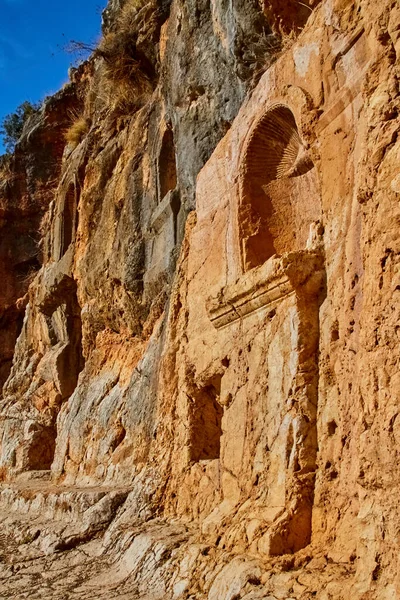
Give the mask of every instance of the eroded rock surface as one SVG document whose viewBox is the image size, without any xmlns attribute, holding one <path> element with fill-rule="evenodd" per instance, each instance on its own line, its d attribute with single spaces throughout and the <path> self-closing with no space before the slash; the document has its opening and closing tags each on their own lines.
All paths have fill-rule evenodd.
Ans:
<svg viewBox="0 0 400 600">
<path fill-rule="evenodd" d="M 224 600 L 395 599 L 400 593 L 398 573 L 398 463 L 400 187 L 399 162 L 399 11 L 396 2 L 325 0 L 319 3 L 295 3 L 202 1 L 134 2 L 110 2 L 104 18 L 105 43 L 81 69 L 71 72 L 72 82 L 45 106 L 19 143 L 13 169 L 18 183 L 1 187 L 2 267 L 6 284 L 0 305 L 7 318 L 2 326 L 4 384 L 0 407 L 1 531 L 0 596 L 6 598 L 160 598 Z M 137 95 L 127 103 L 107 81 L 107 49 L 117 41 L 135 57 Z M 85 130 L 75 147 L 59 142 L 67 125 L 63 105 L 84 116 Z M 16 268 L 36 255 L 26 240 L 31 237 L 39 244 L 38 272 L 20 284 Z M 129 21 L 133 37 L 119 39 Z M 21 232 L 20 243 L 11 244 L 12 231 Z"/>
</svg>

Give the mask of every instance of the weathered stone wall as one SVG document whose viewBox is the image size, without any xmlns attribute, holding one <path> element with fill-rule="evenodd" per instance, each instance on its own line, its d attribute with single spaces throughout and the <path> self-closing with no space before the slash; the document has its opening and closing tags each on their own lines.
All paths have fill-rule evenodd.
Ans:
<svg viewBox="0 0 400 600">
<path fill-rule="evenodd" d="M 80 506 L 76 487 L 124 491 L 96 513 L 89 501 L 84 532 L 65 530 L 56 546 L 39 535 L 38 548 L 72 547 L 110 525 L 100 547 L 117 561 L 108 573 L 91 581 L 83 594 L 107 584 L 122 592 L 129 576 L 136 597 L 157 597 L 226 599 L 239 598 L 395 598 L 400 592 L 397 570 L 397 402 L 400 391 L 398 342 L 399 174 L 399 12 L 395 3 L 324 1 L 313 8 L 303 3 L 300 15 L 269 3 L 264 8 L 272 26 L 286 35 L 286 50 L 265 52 L 266 71 L 253 91 L 245 94 L 259 65 L 259 37 L 272 44 L 271 31 L 256 2 L 174 2 L 160 26 L 159 63 L 153 91 L 132 116 L 114 115 L 100 95 L 104 78 L 102 60 L 94 58 L 86 86 L 91 127 L 75 150 L 67 147 L 44 238 L 44 265 L 29 290 L 29 301 L 10 376 L 3 390 L 1 464 L 9 480 L 2 504 L 16 510 L 24 472 L 46 471 L 65 502 Z M 24 501 L 23 510 L 34 514 L 39 506 L 63 507 L 39 487 L 40 501 Z"/>
<path fill-rule="evenodd" d="M 2 388 L 10 372 L 15 343 L 21 330 L 26 301 L 24 297 L 31 282 L 41 265 L 42 259 L 42 220 L 46 212 L 59 175 L 64 144 L 60 146 L 59 139 L 66 124 L 65 113 L 71 105 L 76 103 L 76 91 L 71 89 L 60 95 L 53 97 L 41 114 L 30 118 L 30 135 L 17 148 L 13 157 L 2 169 L 0 181 L 0 254 L 1 258 L 0 273 L 2 284 L 0 292 L 1 337 L 0 348 L 0 389 Z"/>
<path fill-rule="evenodd" d="M 82 110 L 81 89 L 86 89 L 85 111 L 92 128 L 76 149 L 66 148 L 61 174 L 48 217 L 49 226 L 44 237 L 44 266 L 31 291 L 27 329 L 17 348 L 11 377 L 5 388 L 3 418 L 15 418 L 15 405 L 22 424 L 28 415 L 20 410 L 20 399 L 36 427 L 55 430 L 55 421 L 61 405 L 73 392 L 84 361 L 86 365 L 72 403 L 76 401 L 81 420 L 73 425 L 79 449 L 66 433 L 70 446 L 68 463 L 75 478 L 78 466 L 82 474 L 103 480 L 106 473 L 123 468 L 124 455 L 131 467 L 131 453 L 139 446 L 142 463 L 147 454 L 137 441 L 137 435 L 146 446 L 152 435 L 151 415 L 155 411 L 154 389 L 161 339 L 157 329 L 150 346 L 154 355 L 148 359 L 147 376 L 141 378 L 139 364 L 154 326 L 164 309 L 187 213 L 193 207 L 196 176 L 236 114 L 246 91 L 246 82 L 254 71 L 254 65 L 243 64 L 244 73 L 236 73 L 243 61 L 234 49 L 250 43 L 256 26 L 262 35 L 268 24 L 254 1 L 229 10 L 230 22 L 215 29 L 213 23 L 224 15 L 225 7 L 199 7 L 194 1 L 180 5 L 176 1 L 166 22 L 168 5 L 163 6 L 158 27 L 162 27 L 156 69 L 159 81 L 154 93 L 135 114 L 121 117 L 109 109 L 105 89 L 102 60 L 94 58 L 88 66 L 72 72 L 75 86 L 80 92 L 71 110 L 66 103 L 66 118 L 72 118 Z M 19 445 L 25 426 L 18 425 L 14 435 L 4 438 L 4 457 L 3 466 L 18 470 L 34 467 L 28 462 L 19 463 L 8 447 Z M 48 394 L 50 387 L 57 400 L 36 403 L 31 394 Z M 125 446 L 120 460 L 109 454 L 121 437 Z M 165 155 L 174 174 L 171 182 L 163 183 Z M 202 60 L 187 61 L 187 52 L 191 43 Z M 242 17 L 239 39 L 233 38 L 232 23 Z M 145 53 L 148 45 L 145 25 L 140 40 Z M 62 312 L 64 321 L 62 334 L 54 322 Z M 38 437 L 25 434 L 27 446 L 38 443 Z M 120 405 L 106 400 L 110 392 L 119 399 Z M 64 470 L 64 459 L 55 459 L 56 469 Z M 116 21 L 119 8 L 110 6 L 110 15 Z M 93 463 L 82 454 L 83 449 L 96 457 Z M 127 402 L 130 407 L 127 415 L 120 414 Z M 117 355 L 104 360 L 112 347 Z M 58 125 L 61 132 L 66 125 L 64 116 Z M 104 428 L 108 429 L 109 442 L 104 442 Z M 63 377 L 70 377 L 70 384 L 62 383 Z M 109 406 L 104 414 L 100 404 Z M 93 431 L 88 431 L 88 423 L 93 423 Z M 88 448 L 86 436 L 93 441 Z M 21 388 L 21 376 L 27 381 Z"/>
<path fill-rule="evenodd" d="M 367 589 L 381 567 L 381 539 L 394 535 L 396 511 L 384 492 L 373 492 L 374 500 L 381 506 L 377 513 L 371 509 L 374 463 L 382 453 L 382 417 L 390 420 L 391 408 L 375 405 L 381 434 L 373 433 L 364 413 L 366 396 L 381 389 L 379 382 L 385 371 L 386 393 L 398 395 L 394 338 L 383 364 L 374 349 L 384 342 L 372 340 L 370 315 L 376 309 L 365 272 L 372 268 L 376 286 L 382 290 L 384 274 L 376 275 L 393 257 L 393 233 L 373 235 L 384 203 L 397 223 L 396 200 L 397 172 L 390 167 L 396 146 L 398 90 L 394 91 L 395 55 L 388 37 L 383 44 L 371 13 L 364 7 L 370 21 L 357 20 L 349 3 L 349 28 L 342 31 L 326 6 L 317 15 L 309 31 L 266 74 L 199 177 L 197 189 L 197 222 L 190 235 L 187 263 L 180 301 L 185 316 L 175 338 L 179 345 L 176 408 L 176 452 L 170 462 L 178 467 L 175 485 L 171 483 L 174 511 L 200 519 L 203 532 L 214 532 L 225 548 L 238 548 L 272 554 L 292 552 L 311 541 L 324 540 L 332 559 L 351 563 L 358 557 L 357 586 Z M 219 455 L 212 460 L 193 460 L 189 448 L 198 435 L 196 411 L 205 411 L 203 397 L 211 394 L 223 406 Z M 255 140 L 259 130 L 276 109 L 293 129 L 285 148 Z M 376 186 L 381 172 L 393 182 L 382 197 Z M 392 279 L 391 295 L 382 302 L 395 312 L 397 282 Z M 286 138 L 279 123 L 271 123 L 269 139 L 279 130 L 280 141 Z M 383 525 L 379 515 L 386 514 L 387 533 L 376 530 Z M 293 116 L 301 139 L 294 145 Z M 396 449 L 386 441 L 384 445 L 387 458 Z M 385 467 L 380 466 L 378 478 L 384 477 Z M 298 212 L 289 212 L 294 199 Z M 307 243 L 303 232 L 305 226 L 310 233 Z M 370 156 L 376 143 L 379 155 Z M 383 506 L 392 506 L 391 518 Z M 389 577 L 381 586 L 391 586 Z M 316 184 L 310 184 L 313 171 Z"/>
</svg>

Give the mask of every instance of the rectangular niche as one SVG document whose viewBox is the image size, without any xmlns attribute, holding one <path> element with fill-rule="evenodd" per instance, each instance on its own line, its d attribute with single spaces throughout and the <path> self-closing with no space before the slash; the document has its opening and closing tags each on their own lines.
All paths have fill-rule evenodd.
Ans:
<svg viewBox="0 0 400 600">
<path fill-rule="evenodd" d="M 219 395 L 220 381 L 218 386 L 211 384 L 200 389 L 198 387 L 192 396 L 190 438 L 189 444 L 190 450 L 190 457 L 191 461 L 198 462 L 202 460 L 209 460 L 218 459 L 220 455 L 223 409 L 218 401 Z"/>
</svg>

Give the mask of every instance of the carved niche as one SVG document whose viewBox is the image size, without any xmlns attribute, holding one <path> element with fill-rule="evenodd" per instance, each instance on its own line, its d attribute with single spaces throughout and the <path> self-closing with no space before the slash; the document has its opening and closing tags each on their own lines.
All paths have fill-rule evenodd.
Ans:
<svg viewBox="0 0 400 600">
<path fill-rule="evenodd" d="M 259 120 L 251 132 L 245 150 L 241 170 L 241 196 L 239 208 L 239 229 L 243 266 L 244 271 L 262 264 L 273 255 L 305 249 L 311 223 L 320 220 L 321 210 L 316 173 L 312 162 L 300 137 L 293 113 L 289 108 L 279 103 L 271 108 Z"/>
<path fill-rule="evenodd" d="M 275 104 L 257 122 L 249 135 L 242 157 L 240 176 L 240 195 L 237 212 L 242 274 L 238 280 L 223 287 L 216 297 L 210 298 L 207 303 L 209 317 L 216 329 L 224 329 L 224 339 L 229 339 L 229 330 L 232 326 L 232 339 L 240 333 L 242 347 L 258 346 L 257 360 L 248 365 L 249 382 L 253 376 L 260 383 L 257 391 L 250 385 L 235 396 L 233 380 L 230 406 L 225 409 L 222 420 L 221 455 L 221 470 L 227 469 L 237 479 L 239 488 L 245 487 L 248 481 L 257 480 L 260 487 L 253 505 L 266 516 L 261 537 L 253 542 L 260 552 L 273 555 L 296 551 L 310 543 L 317 446 L 319 307 L 324 298 L 325 274 L 321 218 L 321 202 L 317 172 L 299 133 L 293 112 L 284 104 Z M 246 433 L 240 443 L 243 447 L 238 451 L 237 415 L 246 414 L 246 403 L 251 403 L 254 423 L 246 423 Z M 239 452 L 242 456 L 257 457 L 257 465 L 243 461 L 237 467 L 230 458 Z M 255 437 L 251 435 L 253 428 L 259 427 L 261 412 L 263 425 Z"/>
</svg>

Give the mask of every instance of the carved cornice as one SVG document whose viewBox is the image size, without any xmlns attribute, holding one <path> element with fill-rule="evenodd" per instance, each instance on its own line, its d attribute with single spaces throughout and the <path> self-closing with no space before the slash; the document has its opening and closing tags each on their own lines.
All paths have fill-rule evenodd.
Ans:
<svg viewBox="0 0 400 600">
<path fill-rule="evenodd" d="M 317 297 L 322 286 L 324 277 L 323 264 L 323 254 L 319 251 L 309 251 L 305 250 L 286 254 L 280 257 L 273 257 L 261 266 L 250 270 L 246 273 L 236 282 L 221 289 L 217 296 L 209 298 L 207 302 L 207 308 L 210 320 L 217 329 L 221 328 L 235 321 L 267 307 L 279 303 L 292 294 L 299 296 Z"/>
</svg>

